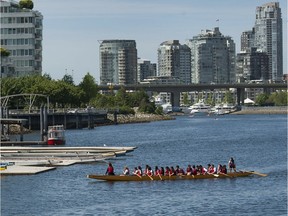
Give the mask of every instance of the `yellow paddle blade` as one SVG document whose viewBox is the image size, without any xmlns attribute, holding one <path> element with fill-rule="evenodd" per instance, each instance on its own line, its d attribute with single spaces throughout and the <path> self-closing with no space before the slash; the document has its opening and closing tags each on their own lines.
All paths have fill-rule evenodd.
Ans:
<svg viewBox="0 0 288 216">
<path fill-rule="evenodd" d="M 259 172 L 250 171 L 252 172 L 248 172 L 250 173 L 264 177 L 268 176 L 266 175 L 268 174 L 257 173 Z"/>
</svg>

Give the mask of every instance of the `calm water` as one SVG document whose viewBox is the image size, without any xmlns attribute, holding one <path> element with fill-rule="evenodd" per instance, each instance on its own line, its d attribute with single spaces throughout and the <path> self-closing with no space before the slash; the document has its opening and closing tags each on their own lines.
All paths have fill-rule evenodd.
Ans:
<svg viewBox="0 0 288 216">
<path fill-rule="evenodd" d="M 254 176 L 245 178 L 231 179 L 218 179 L 187 181 L 171 181 L 159 182 L 155 181 L 143 182 L 123 182 L 107 183 L 85 178 L 87 174 L 98 173 L 104 173 L 107 167 L 106 163 L 81 164 L 65 167 L 60 167 L 53 171 L 31 176 L 10 176 L 1 178 L 1 216 L 16 215 L 128 215 L 248 215 L 287 215 L 287 115 L 227 115 L 216 119 L 212 117 L 179 117 L 175 120 L 148 123 L 99 127 L 92 130 L 73 130 L 67 131 L 67 146 L 100 146 L 104 144 L 112 146 L 138 146 L 135 151 L 126 156 L 111 160 L 117 172 L 121 172 L 124 166 L 128 165 L 131 169 L 137 165 L 164 166 L 179 165 L 185 168 L 189 164 L 226 164 L 232 155 L 236 161 L 237 168 L 241 170 L 252 170 L 263 173 L 268 173 L 267 177 Z"/>
</svg>

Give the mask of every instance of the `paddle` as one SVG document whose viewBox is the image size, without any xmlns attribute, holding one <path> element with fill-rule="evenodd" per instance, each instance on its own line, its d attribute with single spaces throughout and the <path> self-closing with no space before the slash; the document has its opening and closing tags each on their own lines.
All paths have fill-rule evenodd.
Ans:
<svg viewBox="0 0 288 216">
<path fill-rule="evenodd" d="M 205 172 L 209 175 L 213 175 L 213 176 L 218 178 L 220 176 L 217 174 L 212 174 L 214 173 Z"/>
<path fill-rule="evenodd" d="M 234 177 L 224 173 L 219 173 L 220 174 L 231 178 L 235 178 Z"/>
<path fill-rule="evenodd" d="M 155 180 L 151 177 L 153 176 L 147 175 L 151 180 Z"/>
<path fill-rule="evenodd" d="M 159 178 L 162 180 L 163 180 L 160 173 L 158 173 Z"/>
<path fill-rule="evenodd" d="M 250 171 L 244 171 L 246 172 L 257 175 L 264 177 L 268 176 L 266 175 L 268 174 L 263 174 L 258 172 Z"/>
<path fill-rule="evenodd" d="M 142 176 L 138 175 L 140 174 L 134 173 L 136 175 L 140 178 L 142 179 Z"/>
</svg>

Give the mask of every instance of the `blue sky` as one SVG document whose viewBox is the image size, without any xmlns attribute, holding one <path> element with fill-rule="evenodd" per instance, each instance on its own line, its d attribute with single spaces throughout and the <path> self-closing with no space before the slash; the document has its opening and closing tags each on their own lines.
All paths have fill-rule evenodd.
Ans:
<svg viewBox="0 0 288 216">
<path fill-rule="evenodd" d="M 138 57 L 151 60 L 152 62 L 157 63 L 157 49 L 160 44 L 167 40 L 179 40 L 182 45 L 186 40 L 198 35 L 202 30 L 209 29 L 219 26 L 221 33 L 226 36 L 231 36 L 236 44 L 237 53 L 240 51 L 240 38 L 242 31 L 251 30 L 254 25 L 256 7 L 270 2 L 266 0 L 173 0 L 76 0 L 34 0 L 34 10 L 40 11 L 44 17 L 43 26 L 43 73 L 49 73 L 53 79 L 61 79 L 66 73 L 72 75 L 76 84 L 80 82 L 88 71 L 99 82 L 99 41 L 107 39 L 130 39 L 136 41 L 138 53 Z M 284 48 L 284 73 L 287 72 L 287 0 L 279 0 L 282 11 Z M 215 21 L 219 18 L 219 22 Z"/>
</svg>

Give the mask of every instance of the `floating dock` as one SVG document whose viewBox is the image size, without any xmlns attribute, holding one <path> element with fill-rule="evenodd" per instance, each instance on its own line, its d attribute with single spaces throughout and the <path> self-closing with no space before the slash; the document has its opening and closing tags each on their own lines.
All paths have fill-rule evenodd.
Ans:
<svg viewBox="0 0 288 216">
<path fill-rule="evenodd" d="M 55 167 L 46 167 L 30 166 L 26 166 L 10 165 L 12 166 L 7 166 L 7 168 L 3 170 L 0 170 L 0 175 L 31 175 L 40 173 L 48 171 L 55 169 Z"/>
<path fill-rule="evenodd" d="M 1 170 L 0 174 L 7 175 L 35 174 L 41 172 L 47 171 L 53 169 L 57 166 L 67 166 L 79 163 L 88 163 L 106 161 L 104 160 L 109 159 L 124 155 L 128 152 L 134 151 L 135 147 L 15 147 L 6 147 L 0 146 L 0 153 L 1 157 L 0 160 L 1 164 L 7 164 L 6 169 Z"/>
</svg>

